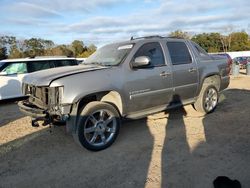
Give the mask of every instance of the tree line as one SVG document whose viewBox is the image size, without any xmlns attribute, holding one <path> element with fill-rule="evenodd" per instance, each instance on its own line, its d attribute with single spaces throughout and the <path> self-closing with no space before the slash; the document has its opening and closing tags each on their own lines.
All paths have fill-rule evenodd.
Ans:
<svg viewBox="0 0 250 188">
<path fill-rule="evenodd" d="M 20 58 L 36 56 L 58 56 L 81 57 L 87 57 L 96 51 L 96 46 L 92 44 L 88 46 L 84 45 L 83 41 L 78 40 L 74 40 L 71 44 L 67 45 L 57 45 L 52 41 L 39 38 L 34 38 L 22 40 L 18 40 L 16 37 L 10 36 L 0 36 L 0 59 L 11 58 Z M 192 36 L 188 32 L 177 30 L 170 33 L 169 36 L 174 37 L 178 37 L 188 39 L 190 39 L 200 45 L 204 49 L 208 52 L 216 52 L 239 51 L 243 51 L 250 50 L 250 42 L 249 35 L 245 31 L 237 32 L 233 32 L 227 35 L 223 35 L 219 33 L 207 33 L 197 34 Z"/>
<path fill-rule="evenodd" d="M 207 33 L 197 34 L 192 36 L 187 32 L 179 30 L 173 32 L 172 33 L 171 31 L 170 36 L 175 37 L 179 37 L 183 38 L 190 39 L 198 44 L 205 50 L 210 53 L 213 52 L 219 52 L 240 51 L 245 51 L 250 50 L 250 40 L 249 36 L 245 31 L 237 32 L 233 32 L 227 35 L 223 35 L 219 33 Z"/>
<path fill-rule="evenodd" d="M 74 40 L 71 44 L 67 45 L 63 44 L 61 45 L 57 45 L 51 40 L 47 40 L 39 38 L 33 38 L 22 40 L 18 40 L 16 37 L 12 36 L 0 36 L 0 59 L 13 58 L 21 58 L 37 56 L 57 56 L 80 57 L 87 57 L 96 51 L 96 46 L 92 44 L 88 46 L 84 45 L 83 41 L 78 40 Z"/>
</svg>

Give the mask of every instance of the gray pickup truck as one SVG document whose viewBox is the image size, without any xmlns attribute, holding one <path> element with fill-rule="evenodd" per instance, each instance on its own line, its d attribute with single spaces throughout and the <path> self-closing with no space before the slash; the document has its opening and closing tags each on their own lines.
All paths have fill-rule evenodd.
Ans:
<svg viewBox="0 0 250 188">
<path fill-rule="evenodd" d="M 71 133 L 76 141 L 82 146 L 90 150 L 96 151 L 104 149 L 110 146 L 116 139 L 120 129 L 121 119 L 134 119 L 141 118 L 154 113 L 183 105 L 192 104 L 195 109 L 203 113 L 208 113 L 214 110 L 218 101 L 218 93 L 229 86 L 229 76 L 230 68 L 228 60 L 222 57 L 208 55 L 202 48 L 195 43 L 189 40 L 157 36 L 151 36 L 133 39 L 124 42 L 107 45 L 99 49 L 81 65 L 72 67 L 64 67 L 41 71 L 26 76 L 23 81 L 23 94 L 28 95 L 28 99 L 18 103 L 20 110 L 26 114 L 32 117 L 32 126 L 38 126 L 42 120 L 44 126 L 57 121 L 62 121 L 66 122 L 67 131 Z"/>
</svg>

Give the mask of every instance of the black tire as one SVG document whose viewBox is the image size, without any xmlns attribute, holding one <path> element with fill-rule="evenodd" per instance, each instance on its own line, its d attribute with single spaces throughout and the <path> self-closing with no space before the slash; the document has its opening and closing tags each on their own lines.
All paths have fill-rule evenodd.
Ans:
<svg viewBox="0 0 250 188">
<path fill-rule="evenodd" d="M 215 86 L 214 85 L 204 84 L 201 90 L 197 100 L 193 105 L 194 109 L 197 111 L 205 114 L 210 113 L 214 111 L 218 103 L 219 95 L 217 90 Z M 208 93 L 214 92 L 213 95 L 214 96 L 208 97 Z M 211 106 L 209 107 L 208 103 L 211 103 Z M 209 100 L 206 98 L 210 98 Z"/>
<path fill-rule="evenodd" d="M 91 102 L 86 105 L 81 111 L 77 124 L 77 131 L 73 136 L 76 142 L 77 142 L 82 146 L 89 150 L 94 151 L 99 151 L 107 148 L 113 144 L 117 137 L 119 133 L 120 125 L 120 116 L 118 112 L 115 107 L 108 103 L 102 102 L 96 101 L 98 102 Z"/>
</svg>

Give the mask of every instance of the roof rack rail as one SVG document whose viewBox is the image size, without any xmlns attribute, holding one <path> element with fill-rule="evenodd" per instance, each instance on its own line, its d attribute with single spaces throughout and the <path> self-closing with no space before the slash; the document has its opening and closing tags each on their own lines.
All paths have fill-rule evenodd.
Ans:
<svg viewBox="0 0 250 188">
<path fill-rule="evenodd" d="M 143 39 L 157 38 L 165 38 L 165 37 L 158 35 L 151 35 L 151 36 L 137 37 L 133 37 L 133 35 L 130 39 L 130 40 Z"/>
<path fill-rule="evenodd" d="M 167 36 L 169 37 L 165 37 L 167 38 L 180 39 L 185 39 L 185 38 L 177 36 Z"/>
<path fill-rule="evenodd" d="M 183 37 L 171 36 L 165 36 L 155 35 L 151 35 L 151 36 L 137 37 L 136 38 L 132 36 L 130 39 L 131 40 L 143 39 L 158 38 L 168 38 L 181 39 L 185 39 Z"/>
</svg>

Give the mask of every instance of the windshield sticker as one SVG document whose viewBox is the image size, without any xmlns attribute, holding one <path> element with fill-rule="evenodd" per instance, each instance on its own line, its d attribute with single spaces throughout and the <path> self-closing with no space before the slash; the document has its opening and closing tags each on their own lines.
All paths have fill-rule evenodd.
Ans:
<svg viewBox="0 0 250 188">
<path fill-rule="evenodd" d="M 130 45 L 126 45 L 118 47 L 118 50 L 129 49 L 131 49 L 133 46 L 133 44 L 128 44 Z"/>
</svg>

